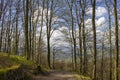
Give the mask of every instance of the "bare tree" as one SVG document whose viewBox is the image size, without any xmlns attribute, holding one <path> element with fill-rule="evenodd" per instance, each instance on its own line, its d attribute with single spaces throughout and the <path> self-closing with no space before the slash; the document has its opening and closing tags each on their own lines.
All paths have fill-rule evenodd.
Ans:
<svg viewBox="0 0 120 80">
<path fill-rule="evenodd" d="M 16 21 L 16 23 L 15 27 L 16 25 L 15 30 L 15 51 L 16 55 L 18 52 L 19 40 L 19 34 L 18 25 L 19 19 L 20 7 L 20 0 L 17 1 L 16 10 L 16 19 L 15 17 Z"/>
<path fill-rule="evenodd" d="M 86 4 L 86 0 L 81 0 L 80 3 L 80 4 L 82 11 L 82 20 L 81 18 L 82 22 L 81 20 L 82 25 L 81 23 L 82 27 L 82 30 L 83 34 L 82 35 L 83 39 L 83 43 L 84 55 L 84 64 L 83 62 L 84 68 L 83 67 L 84 71 L 85 72 L 83 72 L 85 76 L 87 73 L 87 58 L 86 45 L 86 41 L 85 28 L 85 12 Z"/>
<path fill-rule="evenodd" d="M 96 41 L 96 31 L 95 18 L 95 13 L 96 15 L 95 11 L 96 5 L 96 0 L 91 0 L 92 8 L 92 20 L 93 34 L 93 41 L 94 49 L 93 47 L 94 51 L 94 65 L 93 76 L 93 80 L 96 80 L 97 78 L 96 72 L 97 74 L 96 70 L 97 72 L 97 66 L 96 68 L 97 64 L 96 65 L 97 61 L 97 54 Z"/>
<path fill-rule="evenodd" d="M 119 65 L 119 44 L 118 31 L 118 23 L 117 10 L 117 0 L 114 0 L 114 5 L 113 3 L 114 7 L 114 18 L 115 32 L 115 52 L 116 56 L 115 57 L 116 62 L 115 67 L 116 71 L 115 69 L 115 80 L 119 80 L 119 75 L 118 71 Z"/>
<path fill-rule="evenodd" d="M 42 3 L 42 10 L 41 14 L 42 12 L 41 17 L 41 21 L 40 30 L 39 43 L 38 48 L 39 46 L 39 51 L 38 56 L 40 59 L 40 60 L 38 59 L 40 62 L 41 63 L 41 59 L 42 61 L 41 56 L 42 52 L 41 54 L 42 46 L 41 47 L 42 39 L 42 33 L 43 29 L 42 31 L 43 23 L 43 19 L 44 13 L 45 1 L 46 0 L 43 0 Z"/>
<path fill-rule="evenodd" d="M 65 1 L 68 3 L 70 14 L 71 23 L 72 35 L 73 47 L 74 57 L 75 71 L 77 71 L 77 63 L 76 50 L 76 39 L 75 35 L 76 37 L 76 32 L 74 24 L 74 22 L 73 9 L 74 1 L 73 0 L 67 1 L 69 0 Z"/>
<path fill-rule="evenodd" d="M 48 65 L 50 69 L 51 67 L 51 61 L 50 57 L 51 53 L 50 47 L 50 43 L 51 31 L 52 25 L 53 11 L 53 4 L 54 0 L 47 0 L 46 3 L 47 7 L 46 18 L 46 22 L 47 32 L 46 30 L 47 36 L 47 53 Z M 50 14 L 48 13 L 49 9 L 50 7 Z M 49 5 L 50 5 L 50 6 L 49 7 Z M 49 15 L 50 15 L 50 16 L 49 17 Z"/>
<path fill-rule="evenodd" d="M 112 46 L 111 35 L 112 37 L 111 32 L 111 20 L 110 9 L 111 11 L 110 7 L 110 3 L 106 0 L 105 1 L 105 3 L 107 7 L 108 13 L 108 19 L 109 31 L 109 45 L 110 49 L 109 47 L 110 59 L 110 80 L 112 80 Z"/>
<path fill-rule="evenodd" d="M 5 2 L 4 0 L 1 0 L 1 4 L 0 8 L 1 6 L 0 15 L 1 26 L 0 39 L 0 51 L 1 51 L 3 39 L 3 35 L 5 31 L 4 32 L 4 28 L 5 16 L 7 12 L 7 10 L 6 10 L 8 6 L 8 2 L 10 1 L 6 2 L 8 1 Z"/>
<path fill-rule="evenodd" d="M 76 18 L 79 29 L 79 44 L 80 50 L 79 48 L 80 60 L 80 72 L 82 75 L 83 71 L 83 65 L 82 52 L 83 51 L 82 48 L 82 24 L 81 26 L 82 22 L 82 20 L 81 16 L 82 18 L 81 14 L 83 13 L 80 13 L 81 7 L 81 3 L 80 5 L 81 1 L 82 0 L 79 0 L 78 5 L 77 2 L 75 3 L 76 11 Z M 78 6 L 79 3 L 80 6 Z"/>
<path fill-rule="evenodd" d="M 25 21 L 24 26 L 25 24 L 24 28 L 25 26 L 25 42 L 26 48 L 25 46 L 26 50 L 27 59 L 30 59 L 29 47 L 29 43 L 28 30 L 28 18 L 29 6 L 28 7 L 29 3 L 29 0 L 26 0 L 26 8 L 25 17 Z"/>
<path fill-rule="evenodd" d="M 104 56 L 104 42 L 102 42 L 102 50 L 101 55 L 102 53 L 101 58 L 101 80 L 103 80 L 103 66 L 104 62 L 103 64 Z"/>
</svg>

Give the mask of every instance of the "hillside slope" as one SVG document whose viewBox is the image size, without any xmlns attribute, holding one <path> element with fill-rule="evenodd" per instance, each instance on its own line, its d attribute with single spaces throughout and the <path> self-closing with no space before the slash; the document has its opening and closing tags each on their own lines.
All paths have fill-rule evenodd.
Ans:
<svg viewBox="0 0 120 80">
<path fill-rule="evenodd" d="M 29 61 L 25 59 L 27 58 L 19 56 L 15 55 L 11 55 L 9 56 L 5 53 L 0 53 L 0 80 L 30 80 L 30 77 L 33 72 L 33 71 L 36 67 L 36 65 L 33 61 Z"/>
</svg>

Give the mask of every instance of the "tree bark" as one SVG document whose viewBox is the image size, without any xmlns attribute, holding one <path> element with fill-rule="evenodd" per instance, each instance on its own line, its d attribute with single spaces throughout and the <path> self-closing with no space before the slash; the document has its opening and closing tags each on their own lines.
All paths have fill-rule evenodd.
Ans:
<svg viewBox="0 0 120 80">
<path fill-rule="evenodd" d="M 48 15 L 49 15 L 48 13 L 49 7 L 49 0 L 47 0 L 47 10 L 46 17 L 46 21 L 47 33 L 46 31 L 47 35 L 47 58 L 48 66 L 51 70 L 52 66 L 51 68 L 51 57 L 50 59 L 51 55 L 50 42 L 51 33 L 51 29 L 52 25 L 51 27 L 52 23 L 53 11 L 53 1 L 55 0 L 51 0 L 50 9 L 50 19 Z"/>
<path fill-rule="evenodd" d="M 102 42 L 102 50 L 101 54 L 102 52 L 101 59 L 101 80 L 105 79 L 103 78 L 103 74 L 104 68 L 103 70 L 104 66 L 102 65 L 104 65 L 103 61 L 104 63 L 104 42 Z"/>
<path fill-rule="evenodd" d="M 29 5 L 28 7 L 29 3 L 29 0 L 26 0 L 26 7 L 25 20 L 25 24 L 24 22 L 25 26 L 25 39 L 26 49 L 27 59 L 29 60 L 30 59 L 29 46 L 29 41 L 28 37 L 29 39 L 28 35 L 29 37 L 28 32 L 28 17 Z"/>
<path fill-rule="evenodd" d="M 93 47 L 94 51 L 94 65 L 93 76 L 93 80 L 97 80 L 97 76 L 96 74 L 97 66 L 96 68 L 97 64 L 97 54 L 96 41 L 96 31 L 95 18 L 95 13 L 96 15 L 95 11 L 96 5 L 96 0 L 91 0 L 92 6 L 92 21 L 93 35 L 93 45 L 94 49 Z"/>
<path fill-rule="evenodd" d="M 114 5 L 113 3 L 114 7 L 114 18 L 115 32 L 115 55 L 116 53 L 115 58 L 116 63 L 115 66 L 115 80 L 119 80 L 119 75 L 118 71 L 119 65 L 119 44 L 118 31 L 119 27 L 118 29 L 118 23 L 117 10 L 117 0 L 114 0 Z"/>
</svg>

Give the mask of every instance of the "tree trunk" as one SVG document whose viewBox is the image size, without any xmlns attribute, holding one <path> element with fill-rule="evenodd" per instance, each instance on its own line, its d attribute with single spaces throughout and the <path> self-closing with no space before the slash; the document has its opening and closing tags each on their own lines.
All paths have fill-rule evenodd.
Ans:
<svg viewBox="0 0 120 80">
<path fill-rule="evenodd" d="M 55 0 L 51 0 L 51 2 L 48 1 L 50 0 L 47 0 L 47 10 L 46 17 L 46 21 L 47 33 L 46 31 L 47 35 L 47 54 L 48 52 L 47 56 L 48 62 L 48 66 L 51 70 L 52 66 L 51 68 L 51 57 L 50 59 L 51 55 L 50 43 L 51 31 L 52 26 L 50 25 L 52 25 L 53 11 L 53 1 Z M 48 15 L 49 6 L 50 5 L 50 19 L 49 16 L 48 17 L 49 13 Z M 51 4 L 49 4 L 50 2 Z"/>
<path fill-rule="evenodd" d="M 119 45 L 118 32 L 118 24 L 117 11 L 117 2 L 118 1 L 114 0 L 114 5 L 113 3 L 114 7 L 114 18 L 115 32 L 115 55 L 116 53 L 115 60 L 116 61 L 115 68 L 115 80 L 119 80 L 119 75 L 118 71 L 119 65 Z"/>
<path fill-rule="evenodd" d="M 40 32 L 39 41 L 38 49 L 39 48 L 38 52 L 39 50 L 38 55 L 39 57 L 37 58 L 40 58 L 39 61 L 41 65 L 41 59 L 42 61 L 41 57 L 42 53 L 41 54 L 42 46 L 41 48 L 42 38 L 42 33 L 43 29 L 42 31 L 43 23 L 43 14 L 45 2 L 45 0 L 43 0 L 43 3 L 42 8 L 43 6 L 42 13 L 41 17 L 42 15 L 41 19 Z M 39 17 L 39 16 L 38 15 L 38 17 Z"/>
<path fill-rule="evenodd" d="M 104 68 L 103 63 L 104 65 L 103 61 L 104 63 L 104 42 L 102 42 L 102 51 L 101 55 L 102 53 L 101 58 L 101 80 L 105 79 L 103 77 L 103 73 L 104 69 L 102 68 Z"/>
<path fill-rule="evenodd" d="M 84 64 L 83 62 L 84 68 L 84 73 L 83 71 L 84 75 L 87 75 L 87 59 L 86 46 L 86 42 L 85 31 L 84 18 L 84 13 L 85 15 L 84 10 L 82 10 L 82 21 L 83 33 L 82 38 L 83 36 L 83 43 L 84 55 Z"/>
<path fill-rule="evenodd" d="M 111 32 L 111 21 L 110 10 L 110 6 L 107 1 L 108 0 L 105 0 L 105 3 L 107 7 L 108 11 L 108 19 L 109 31 L 109 51 L 110 55 L 109 53 L 110 57 L 110 74 L 109 77 L 110 75 L 110 80 L 112 80 L 112 46 L 111 35 L 112 37 Z"/>
<path fill-rule="evenodd" d="M 3 14 L 1 26 L 2 26 L 0 36 L 0 51 L 1 53 L 2 44 L 3 40 L 2 42 L 4 30 L 3 26 L 4 28 L 4 18 L 5 14 Z"/>
<path fill-rule="evenodd" d="M 77 63 L 76 50 L 76 40 L 75 35 L 76 33 L 74 27 L 74 23 L 72 11 L 73 11 L 72 6 L 73 8 L 73 2 L 72 0 L 69 4 L 69 2 L 67 3 L 71 6 L 69 6 L 70 12 L 71 22 L 72 34 L 73 46 L 74 50 L 73 48 L 74 56 L 74 61 L 75 67 L 75 71 L 77 71 Z"/>
<path fill-rule="evenodd" d="M 93 34 L 93 40 L 94 38 L 93 43 L 94 49 L 93 47 L 94 51 L 94 65 L 93 76 L 93 80 L 97 80 L 96 70 L 97 66 L 96 68 L 97 64 L 96 65 L 97 61 L 97 54 L 96 41 L 96 31 L 95 18 L 95 12 L 96 4 L 96 0 L 91 0 L 92 4 L 92 20 Z"/>
<path fill-rule="evenodd" d="M 82 55 L 83 57 L 82 52 L 82 41 L 81 37 L 82 39 L 81 34 L 81 23 L 79 26 L 79 40 L 80 52 L 80 73 L 83 73 L 83 62 Z"/>
<path fill-rule="evenodd" d="M 25 26 L 25 39 L 26 49 L 27 59 L 29 60 L 30 59 L 29 46 L 29 41 L 28 37 L 29 39 L 28 34 L 28 13 L 29 9 L 28 11 L 29 5 L 28 7 L 29 3 L 29 0 L 26 0 L 26 9 L 25 20 L 25 24 L 24 22 Z"/>
</svg>

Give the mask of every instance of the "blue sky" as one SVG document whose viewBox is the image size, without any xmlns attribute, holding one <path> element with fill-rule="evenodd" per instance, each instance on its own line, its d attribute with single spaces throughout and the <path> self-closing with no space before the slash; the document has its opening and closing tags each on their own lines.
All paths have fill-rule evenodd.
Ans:
<svg viewBox="0 0 120 80">
<path fill-rule="evenodd" d="M 104 2 L 102 1 L 104 0 L 97 0 L 96 13 L 96 26 L 97 30 L 96 28 L 97 32 L 96 30 L 97 34 L 97 40 L 102 40 L 103 36 L 105 33 L 106 32 L 108 32 L 108 21 L 107 17 L 108 17 L 107 13 L 107 9 Z M 64 52 L 68 52 L 68 54 L 71 50 L 71 48 L 69 42 L 70 41 L 64 41 L 64 39 L 66 36 L 65 34 L 60 31 L 65 30 L 67 31 L 65 32 L 69 32 L 69 30 L 68 26 L 64 25 L 63 27 L 63 25 L 61 26 L 56 30 L 54 31 L 52 35 L 50 41 L 51 39 L 51 46 L 53 46 L 53 45 L 57 47 L 57 48 L 62 50 Z M 90 31 L 91 29 L 91 32 L 88 34 L 92 34 L 92 31 L 91 17 L 90 17 L 85 20 L 85 24 L 86 30 Z M 46 44 L 46 26 L 44 26 L 43 29 L 43 36 L 45 37 L 43 37 Z M 86 13 L 87 15 L 91 15 L 92 13 L 92 9 L 90 6 L 88 9 L 87 7 Z M 112 14 L 111 16 L 112 22 L 114 22 L 114 18 Z M 57 16 L 55 20 L 59 20 L 59 19 Z M 78 29 L 75 30 L 78 32 Z M 112 9 L 110 10 L 113 10 L 113 6 Z M 36 35 L 39 36 L 39 34 Z M 113 24 L 112 26 L 114 27 Z M 120 7 L 119 5 L 118 7 Z M 114 29 L 113 27 L 112 29 Z M 107 38 L 106 39 L 107 41 Z"/>
</svg>

